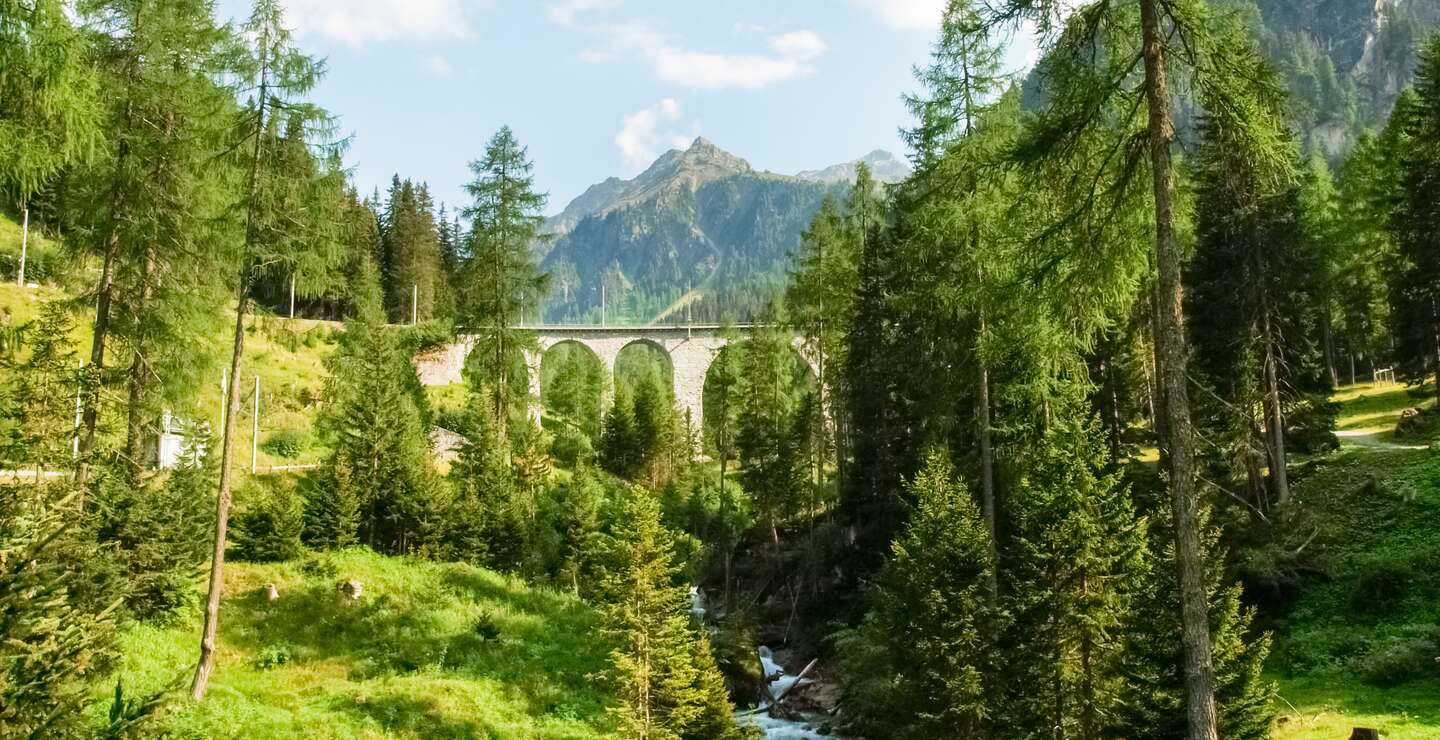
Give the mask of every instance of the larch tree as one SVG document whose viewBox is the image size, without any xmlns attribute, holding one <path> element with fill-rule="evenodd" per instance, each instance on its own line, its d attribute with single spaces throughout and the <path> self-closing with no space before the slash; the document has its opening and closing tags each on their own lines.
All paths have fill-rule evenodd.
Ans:
<svg viewBox="0 0 1440 740">
<path fill-rule="evenodd" d="M 216 334 L 215 307 L 224 299 L 219 282 L 211 277 L 225 271 L 233 235 L 225 217 L 231 194 L 230 170 L 221 156 L 226 149 L 234 106 L 230 91 L 218 82 L 228 71 L 229 30 L 216 25 L 209 0 L 161 2 L 150 0 L 95 0 L 76 7 L 100 32 L 93 47 L 94 62 L 110 95 L 105 98 L 106 137 L 100 153 L 81 173 L 76 189 L 80 207 L 73 241 L 81 252 L 94 257 L 101 267 L 92 297 L 95 310 L 84 403 L 79 476 L 84 477 L 88 455 L 95 447 L 108 361 L 117 344 L 128 356 L 124 462 L 134 478 L 144 460 L 143 443 L 159 410 L 152 398 L 158 391 L 176 401 L 188 392 L 208 363 L 194 360 L 214 356 L 201 338 Z"/>
<path fill-rule="evenodd" d="M 215 662 L 228 515 L 232 496 L 233 453 L 241 391 L 242 360 L 251 289 L 256 279 L 267 274 L 302 275 L 317 281 L 343 263 L 343 250 L 331 230 L 331 213 L 340 206 L 339 167 L 333 156 L 318 163 L 311 146 L 312 137 L 329 132 L 330 119 L 323 111 L 303 99 L 323 74 L 323 64 L 302 54 L 293 45 L 291 33 L 284 23 L 280 0 L 257 0 L 241 34 L 250 44 L 240 72 L 248 102 L 237 121 L 236 154 L 244 182 L 236 209 L 244 225 L 232 290 L 236 302 L 234 330 L 225 403 L 225 422 L 221 437 L 221 461 L 214 542 L 199 659 L 190 691 L 194 700 L 203 700 Z"/>
<path fill-rule="evenodd" d="M 1418 376 L 1428 366 L 1435 381 L 1435 396 L 1440 404 L 1440 33 L 1431 36 L 1421 52 L 1414 87 L 1413 104 L 1396 110 L 1404 128 L 1405 145 L 1400 156 L 1400 194 L 1393 221 L 1397 239 L 1398 262 L 1392 296 L 1399 340 L 1397 348 Z"/>
<path fill-rule="evenodd" d="M 86 40 L 66 12 L 68 4 L 62 0 L 6 0 L 0 4 L 0 193 L 12 198 L 23 213 L 31 197 L 67 167 L 91 155 L 100 133 L 101 113 L 99 77 L 88 63 Z"/>
<path fill-rule="evenodd" d="M 1238 131 L 1247 126 L 1247 106 L 1232 104 L 1237 73 L 1235 52 L 1251 42 L 1239 24 L 1216 23 L 1204 0 L 1138 0 L 1133 4 L 1098 3 L 1078 8 L 1059 26 L 1068 11 L 1059 0 L 1036 3 L 1015 0 L 994 8 L 991 19 L 996 25 L 1031 20 L 1046 39 L 1038 72 L 1044 103 L 1025 143 L 1017 149 L 1022 159 L 1032 162 L 1078 153 L 1081 143 L 1107 127 L 1115 132 L 1102 155 L 1086 162 L 1090 181 L 1101 182 L 1099 171 L 1113 168 L 1125 173 L 1124 181 L 1149 176 L 1155 292 L 1155 345 L 1163 464 L 1171 497 L 1182 613 L 1188 735 L 1193 740 L 1213 740 L 1217 737 L 1214 683 L 1200 528 L 1195 451 L 1189 398 L 1182 262 L 1178 228 L 1182 216 L 1176 188 L 1175 137 L 1176 89 L 1196 89 L 1207 102 L 1206 113 Z M 1090 196 L 1068 206 L 1060 217 L 1069 220 L 1090 209 L 1107 210 L 1110 190 L 1095 189 Z"/>
<path fill-rule="evenodd" d="M 534 336 L 519 328 L 526 309 L 538 306 L 549 282 L 535 264 L 533 246 L 539 237 L 546 196 L 534 190 L 533 163 L 508 126 L 502 128 L 489 140 L 483 157 L 469 164 L 475 178 L 465 187 L 473 202 L 463 211 L 471 223 L 467 261 L 463 268 L 461 297 L 463 308 L 460 318 L 465 330 L 475 336 L 475 344 L 467 363 L 467 371 L 483 378 L 490 395 L 489 401 L 502 437 L 507 437 L 511 417 L 522 410 L 530 390 L 521 353 L 534 347 Z"/>
</svg>

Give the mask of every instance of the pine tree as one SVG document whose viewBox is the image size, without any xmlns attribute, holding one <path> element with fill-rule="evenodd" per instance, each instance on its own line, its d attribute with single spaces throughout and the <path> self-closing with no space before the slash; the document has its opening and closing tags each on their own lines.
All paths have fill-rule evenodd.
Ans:
<svg viewBox="0 0 1440 740">
<path fill-rule="evenodd" d="M 676 584 L 672 535 L 661 525 L 659 504 L 651 493 L 636 487 L 625 496 L 611 536 L 604 551 L 600 596 L 606 614 L 607 632 L 618 646 L 611 654 L 614 682 L 623 702 L 617 712 L 626 736 L 642 740 L 693 738 L 736 738 L 744 736 L 736 725 L 722 679 L 707 641 L 691 622 L 687 590 Z"/>
<path fill-rule="evenodd" d="M 464 441 L 449 472 L 455 491 L 451 514 L 447 516 L 439 541 L 443 552 L 448 552 L 450 558 L 480 563 L 489 567 L 506 570 L 515 570 L 525 559 L 526 528 L 515 505 L 517 483 L 515 467 L 510 462 L 509 441 L 499 432 L 499 425 L 491 414 L 490 395 L 483 386 L 471 390 Z"/>
<path fill-rule="evenodd" d="M 334 452 L 328 464 L 328 475 L 333 481 L 336 502 L 328 508 L 335 512 L 334 525 L 346 521 L 353 506 L 358 505 L 360 524 L 356 539 L 375 549 L 396 554 L 411 551 L 422 542 L 422 522 L 435 502 L 437 482 L 429 461 L 429 436 L 405 376 L 415 372 L 392 332 L 368 322 L 379 317 L 361 317 L 348 324 L 340 349 L 332 360 L 331 384 L 335 401 L 328 407 L 322 425 L 333 438 Z M 348 538 L 333 528 L 327 538 L 338 543 Z"/>
<path fill-rule="evenodd" d="M 1077 417 L 1079 400 L 1061 400 L 1049 426 L 1035 433 L 1036 439 L 1015 445 L 1013 481 L 1007 488 L 1008 534 L 1000 568 L 1004 606 L 1010 619 L 1003 637 L 1006 692 L 1001 724 L 1010 737 L 1069 737 L 1095 739 L 1116 736 L 1113 719 L 1121 700 L 1124 678 L 1119 666 L 1126 648 L 1121 635 L 1135 621 L 1135 598 L 1152 563 L 1146 548 L 1146 531 L 1116 473 L 1104 473 L 1108 466 L 1095 423 Z"/>
<path fill-rule="evenodd" d="M 524 322 L 524 310 L 538 307 L 548 282 L 535 263 L 532 247 L 539 234 L 546 197 L 533 189 L 533 165 L 509 128 L 504 126 L 489 140 L 484 157 L 469 164 L 475 179 L 465 187 L 474 201 L 464 211 L 472 226 L 468 241 L 468 259 L 463 269 L 461 301 L 464 308 L 460 320 L 476 341 L 465 370 L 482 378 L 490 391 L 492 410 L 503 437 L 507 434 L 510 417 L 522 413 L 530 387 L 523 369 L 522 351 L 535 348 L 533 336 L 515 327 Z"/>
<path fill-rule="evenodd" d="M 800 492 L 805 482 L 805 461 L 801 452 L 808 444 L 808 439 L 796 438 L 794 418 L 800 406 L 799 397 L 803 391 L 798 386 L 802 368 L 790 345 L 788 333 L 781 328 L 785 323 L 783 316 L 772 324 L 757 328 L 745 344 L 741 364 L 740 398 L 736 443 L 742 467 L 741 484 L 754 498 L 778 552 L 780 524 L 796 510 Z M 798 429 L 808 433 L 808 426 Z"/>
<path fill-rule="evenodd" d="M 1435 396 L 1440 404 L 1440 34 L 1433 34 L 1421 52 L 1414 85 L 1413 103 L 1402 108 L 1398 102 L 1395 115 L 1403 121 L 1405 142 L 1400 159 L 1400 195 L 1393 221 L 1398 249 L 1399 263 L 1392 289 L 1392 303 L 1399 341 L 1397 349 L 1416 376 L 1423 376 L 1423 369 L 1428 368 L 1435 381 Z"/>
<path fill-rule="evenodd" d="M 12 486 L 0 492 L 0 633 L 6 637 L 0 644 L 0 735 L 11 737 L 53 737 L 85 733 L 79 722 L 92 699 L 89 680 L 104 675 L 115 655 L 115 611 L 121 603 L 111 595 L 99 603 L 85 596 L 86 589 L 107 585 L 94 582 L 85 564 L 100 556 L 92 545 L 87 546 L 77 529 L 75 512 L 80 490 L 67 486 Z"/>
<path fill-rule="evenodd" d="M 241 76 L 255 93 L 240 120 L 240 155 L 245 182 L 239 207 L 245 225 L 238 261 L 241 266 L 232 287 L 237 302 L 225 408 L 226 423 L 221 435 L 220 475 L 214 544 L 201 649 L 191 692 L 196 701 L 203 699 L 214 667 L 229 506 L 232 495 L 231 469 L 240 395 L 240 374 L 251 289 L 256 279 L 267 274 L 299 274 L 318 281 L 343 263 L 344 254 L 330 228 L 329 212 L 339 205 L 338 164 L 332 157 L 320 173 L 309 146 L 308 129 L 329 124 L 324 112 L 302 99 L 317 83 L 324 66 L 294 49 L 279 0 L 256 0 L 250 19 L 242 30 L 250 45 Z M 285 137 L 279 137 L 281 119 L 285 121 Z"/>
<path fill-rule="evenodd" d="M 1186 698 L 1184 675 L 1185 658 L 1178 638 L 1182 630 L 1176 574 L 1162 565 L 1163 557 L 1149 571 L 1135 599 L 1136 616 L 1123 634 L 1122 672 L 1126 679 L 1120 708 L 1116 713 L 1115 735 L 1178 740 L 1189 737 L 1182 713 Z M 1274 687 L 1263 679 L 1261 672 L 1271 643 L 1267 635 L 1254 636 L 1254 611 L 1241 603 L 1241 586 L 1223 584 L 1217 532 L 1207 528 L 1204 546 L 1208 569 L 1206 588 L 1212 645 L 1211 654 L 1216 673 L 1217 725 L 1221 737 L 1249 740 L 1269 737 L 1274 710 L 1272 704 Z M 1151 547 L 1162 557 L 1173 546 L 1162 526 L 1152 528 Z"/>
<path fill-rule="evenodd" d="M 76 327 L 63 302 L 53 301 L 43 306 L 39 317 L 25 328 L 23 335 L 31 337 L 29 357 L 14 368 L 0 420 L 5 422 L 4 459 L 18 466 L 25 465 L 33 468 L 37 485 L 44 481 L 44 470 L 53 470 L 71 458 L 72 442 L 76 433 L 74 422 L 76 396 L 80 388 L 74 350 L 70 343 Z"/>
<path fill-rule="evenodd" d="M 400 323 L 429 320 L 437 315 L 437 302 L 445 291 L 440 240 L 427 186 L 406 180 L 391 190 L 391 200 L 386 207 L 387 218 L 382 238 L 382 247 L 385 254 L 387 296 L 390 318 Z"/>
<path fill-rule="evenodd" d="M 870 736 L 917 737 L 983 737 L 990 734 L 995 701 L 995 679 L 1002 671 L 993 636 L 1003 625 L 1003 615 L 992 606 L 988 593 L 995 566 L 991 559 L 987 533 L 976 506 L 942 451 L 928 453 L 923 469 L 907 486 L 917 506 L 899 538 L 893 543 L 893 554 L 868 602 L 869 609 L 861 626 L 840 634 L 837 643 L 845 669 L 845 699 L 859 731 Z"/>
<path fill-rule="evenodd" d="M 641 444 L 636 429 L 634 405 L 627 393 L 623 389 L 618 391 L 610 409 L 605 415 L 604 426 L 600 444 L 599 457 L 602 467 L 609 472 L 621 478 L 632 479 L 637 475 L 643 463 Z"/>
</svg>

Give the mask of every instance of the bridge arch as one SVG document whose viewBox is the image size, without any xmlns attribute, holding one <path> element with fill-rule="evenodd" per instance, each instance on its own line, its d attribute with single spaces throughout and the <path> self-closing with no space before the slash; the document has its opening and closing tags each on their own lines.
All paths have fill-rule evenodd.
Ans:
<svg viewBox="0 0 1440 740">
<path fill-rule="evenodd" d="M 543 412 L 572 424 L 591 437 L 598 437 L 601 427 L 601 415 L 610 384 L 607 368 L 597 353 L 581 341 L 574 339 L 567 339 L 551 344 L 540 352 L 538 403 Z"/>
<path fill-rule="evenodd" d="M 544 356 L 547 350 L 561 343 L 572 342 L 586 347 L 598 358 L 607 379 L 614 379 L 621 350 L 637 342 L 661 348 L 669 358 L 674 399 L 683 417 L 687 416 L 698 432 L 704 423 L 704 386 L 706 376 L 716 355 L 736 336 L 745 336 L 753 327 L 749 325 L 736 325 L 725 331 L 718 325 L 686 326 L 531 326 L 519 327 L 535 333 L 538 351 L 526 352 L 525 363 L 529 374 L 532 416 L 540 418 Z M 444 385 L 460 381 L 465 358 L 474 341 L 470 337 L 462 335 L 451 345 L 428 352 L 416 358 L 417 370 L 424 385 Z M 797 338 L 792 343 L 814 376 L 815 364 L 807 347 Z"/>
</svg>

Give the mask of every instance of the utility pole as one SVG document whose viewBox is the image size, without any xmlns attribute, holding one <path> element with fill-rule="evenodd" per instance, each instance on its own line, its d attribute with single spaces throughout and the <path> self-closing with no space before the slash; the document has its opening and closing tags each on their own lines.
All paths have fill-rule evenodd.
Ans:
<svg viewBox="0 0 1440 740">
<path fill-rule="evenodd" d="M 254 399 L 252 421 L 252 457 L 251 472 L 253 476 L 257 472 L 258 450 L 258 422 L 260 411 L 260 396 L 261 392 L 260 377 L 257 373 L 255 377 Z"/>
<path fill-rule="evenodd" d="M 83 409 L 82 400 L 84 383 L 83 376 L 84 361 L 82 358 L 78 364 L 80 370 L 81 381 L 77 384 L 76 405 L 76 414 L 72 444 L 72 459 L 78 459 L 78 455 L 80 438 L 80 430 L 83 420 Z"/>
<path fill-rule="evenodd" d="M 22 223 L 22 249 L 17 274 L 17 285 L 23 288 L 25 285 L 25 273 L 28 245 L 28 205 L 23 208 Z"/>
<path fill-rule="evenodd" d="M 602 280 L 601 290 L 602 296 L 602 302 L 601 309 L 602 307 L 601 325 L 603 328 L 606 324 L 606 299 L 605 286 Z"/>
</svg>

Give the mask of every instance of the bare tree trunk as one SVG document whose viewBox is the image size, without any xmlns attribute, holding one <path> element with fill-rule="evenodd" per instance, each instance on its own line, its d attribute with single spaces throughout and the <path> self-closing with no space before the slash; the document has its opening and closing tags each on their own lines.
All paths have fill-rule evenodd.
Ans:
<svg viewBox="0 0 1440 740">
<path fill-rule="evenodd" d="M 1172 501 L 1180 593 L 1188 733 L 1189 740 L 1218 740 L 1207 600 L 1201 542 L 1188 399 L 1180 255 L 1175 233 L 1174 199 L 1175 191 L 1171 148 L 1173 134 L 1166 74 L 1165 44 L 1159 0 L 1140 0 L 1145 71 L 1144 85 L 1148 110 L 1147 137 L 1150 150 L 1155 204 L 1157 293 L 1157 372 L 1161 380 Z"/>
<path fill-rule="evenodd" d="M 96 316 L 93 328 L 91 355 L 88 373 L 92 379 L 87 385 L 82 420 L 83 431 L 79 446 L 80 460 L 76 470 L 77 479 L 83 482 L 88 476 L 88 455 L 94 448 L 98 423 L 98 409 L 110 319 L 118 245 L 118 233 L 112 233 L 107 241 L 97 293 Z"/>
<path fill-rule="evenodd" d="M 992 605 L 997 596 L 998 588 L 995 564 L 997 560 L 997 537 L 993 455 L 991 434 L 990 395 L 988 370 L 983 360 L 979 362 L 977 384 L 976 417 L 980 462 L 982 511 L 988 536 L 987 547 L 992 566 L 988 570 L 987 587 Z M 981 333 L 985 332 L 983 316 L 981 322 Z"/>
<path fill-rule="evenodd" d="M 222 432 L 219 492 L 217 497 L 215 531 L 204 623 L 198 664 L 191 688 L 192 699 L 198 701 L 204 698 L 214 668 L 220 604 L 223 588 L 223 574 L 228 514 L 232 496 L 232 466 L 236 424 L 240 402 L 240 379 L 245 329 L 244 323 L 248 308 L 249 270 L 247 265 L 245 274 L 240 281 L 232 355 L 228 380 L 224 428 Z"/>
<path fill-rule="evenodd" d="M 1331 311 L 1328 301 L 1322 315 L 1323 331 L 1323 349 L 1326 369 L 1331 388 L 1338 388 L 1338 374 L 1336 366 L 1334 340 Z"/>
<path fill-rule="evenodd" d="M 1288 473 L 1284 435 L 1284 421 L 1278 377 L 1278 361 L 1273 329 L 1270 319 L 1267 300 L 1262 296 L 1262 327 L 1265 353 L 1264 366 L 1266 388 L 1267 434 L 1270 451 L 1270 476 L 1274 486 L 1277 505 L 1284 505 L 1289 499 Z"/>
<path fill-rule="evenodd" d="M 149 376 L 150 370 L 145 354 L 148 348 L 144 342 L 136 341 L 133 348 L 134 355 L 129 370 L 127 408 L 126 470 L 132 480 L 138 479 L 143 467 L 146 413 L 144 404 L 149 388 Z M 153 283 L 156 266 L 155 248 L 152 242 L 147 246 L 146 257 L 137 306 L 137 310 L 142 312 L 147 309 L 153 295 Z"/>
</svg>

